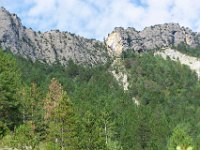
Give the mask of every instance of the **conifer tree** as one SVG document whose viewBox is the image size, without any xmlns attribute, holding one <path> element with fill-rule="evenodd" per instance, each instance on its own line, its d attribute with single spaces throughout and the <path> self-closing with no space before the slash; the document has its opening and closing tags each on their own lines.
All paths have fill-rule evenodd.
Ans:
<svg viewBox="0 0 200 150">
<path fill-rule="evenodd" d="M 95 115 L 89 111 L 87 111 L 84 115 L 81 121 L 81 130 L 79 134 L 80 142 L 80 149 L 86 150 L 85 149 L 91 150 L 98 149 L 107 149 L 106 144 L 106 139 L 105 135 L 104 126 L 99 116 L 100 115 Z"/>
<path fill-rule="evenodd" d="M 30 87 L 26 86 L 23 87 L 21 92 L 22 98 L 22 108 L 23 118 L 23 122 L 29 121 L 33 121 L 34 122 L 38 121 L 39 117 L 41 117 L 41 107 L 42 109 L 41 93 L 36 84 L 32 82 Z"/>
<path fill-rule="evenodd" d="M 49 122 L 49 133 L 48 138 L 49 140 L 54 142 L 55 144 L 60 146 L 62 150 L 75 150 L 78 144 L 77 142 L 78 138 L 77 140 L 76 126 L 77 128 L 76 117 L 74 111 L 73 106 L 66 92 L 62 90 L 62 88 L 58 82 L 54 79 L 53 84 L 51 84 L 55 86 L 49 86 L 52 87 L 57 87 L 60 89 L 56 91 L 53 91 L 58 95 L 54 95 L 53 99 L 54 101 L 53 105 L 49 105 L 52 111 L 47 113 L 47 117 Z"/>
<path fill-rule="evenodd" d="M 50 83 L 48 88 L 48 92 L 46 97 L 44 101 L 44 109 L 45 111 L 44 118 L 47 123 L 50 117 L 51 118 L 52 113 L 54 109 L 55 109 L 58 104 L 58 101 L 61 99 L 63 91 L 62 92 L 62 87 L 60 83 L 54 78 L 53 78 Z"/>
<path fill-rule="evenodd" d="M 25 86 L 23 87 L 21 92 L 22 98 L 21 97 L 22 103 L 22 112 L 21 110 L 23 117 L 23 123 L 31 122 L 33 127 L 34 127 L 34 131 L 39 135 L 37 136 L 39 139 L 43 139 L 45 138 L 45 134 L 46 130 L 45 125 L 43 118 L 43 116 L 44 112 L 42 108 L 43 108 L 42 96 L 41 92 L 35 83 L 31 83 L 31 86 Z"/>
<path fill-rule="evenodd" d="M 107 146 L 108 150 L 121 150 L 122 148 L 120 144 L 121 143 L 116 140 L 118 139 L 115 139 L 116 134 L 115 129 L 115 125 L 111 118 L 111 113 L 110 115 L 109 111 L 104 108 L 105 109 L 101 112 L 99 117 L 100 117 L 101 124 L 104 126 L 102 126 L 104 129 L 104 133 L 106 148 Z"/>
<path fill-rule="evenodd" d="M 168 150 L 194 150 L 193 139 L 187 134 L 186 130 L 187 130 L 184 126 L 178 125 L 174 130 L 172 136 L 170 138 L 168 145 Z"/>
<path fill-rule="evenodd" d="M 10 55 L 5 53 L 0 50 L 0 121 L 6 124 L 9 128 L 13 130 L 15 125 L 19 124 L 21 119 L 21 115 L 20 110 L 21 105 L 20 101 L 19 92 L 20 86 L 21 88 L 20 74 L 17 68 L 15 59 Z"/>
</svg>

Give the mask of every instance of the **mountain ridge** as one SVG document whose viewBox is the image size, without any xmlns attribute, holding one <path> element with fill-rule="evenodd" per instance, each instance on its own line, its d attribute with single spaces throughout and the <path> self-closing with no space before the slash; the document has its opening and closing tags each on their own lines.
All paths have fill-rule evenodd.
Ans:
<svg viewBox="0 0 200 150">
<path fill-rule="evenodd" d="M 107 60 L 107 54 L 106 49 L 103 43 L 99 41 L 91 39 L 87 39 L 80 36 L 77 36 L 68 32 L 61 32 L 58 30 L 52 30 L 44 33 L 38 32 L 33 31 L 32 29 L 28 29 L 22 25 L 21 20 L 14 14 L 9 13 L 5 8 L 0 8 L 0 44 L 3 49 L 9 49 L 13 54 L 17 54 L 23 56 L 24 58 L 28 58 L 34 61 L 38 60 L 50 64 L 57 62 L 57 61 L 63 65 L 66 65 L 71 58 L 75 63 L 79 64 L 90 65 L 92 66 L 96 64 L 104 64 Z"/>
<path fill-rule="evenodd" d="M 105 64 L 111 58 L 120 57 L 123 51 L 130 49 L 134 52 L 138 52 L 147 51 L 151 49 L 159 49 L 165 47 L 177 46 L 178 44 L 183 43 L 191 47 L 197 47 L 200 43 L 200 34 L 191 30 L 191 29 L 183 27 L 176 23 L 170 23 L 160 24 L 144 28 L 141 32 L 132 27 L 125 29 L 121 27 L 116 27 L 113 32 L 111 32 L 103 42 L 93 39 L 89 39 L 73 34 L 69 32 L 61 32 L 58 30 L 53 30 L 45 32 L 37 32 L 27 28 L 23 26 L 20 19 L 16 14 L 12 14 L 4 8 L 2 6 L 0 9 L 0 46 L 5 50 L 9 49 L 13 54 L 19 55 L 25 58 L 30 59 L 34 62 L 37 60 L 45 63 L 52 64 L 58 62 L 66 66 L 69 60 L 73 60 L 75 63 L 80 64 L 91 66 L 102 64 Z"/>
<path fill-rule="evenodd" d="M 158 24 L 153 26 L 147 27 L 140 31 L 137 31 L 135 28 L 129 27 L 125 29 L 121 27 L 116 27 L 112 33 L 108 35 L 107 39 L 105 41 L 108 49 L 111 56 L 113 55 L 117 57 L 119 57 L 124 50 L 131 49 L 136 52 L 138 52 L 155 49 L 166 47 L 169 47 L 176 46 L 181 43 L 183 43 L 191 47 L 197 47 L 200 43 L 200 34 L 196 32 L 194 32 L 190 29 L 188 28 L 182 27 L 177 23 L 167 23 L 163 24 Z"/>
</svg>

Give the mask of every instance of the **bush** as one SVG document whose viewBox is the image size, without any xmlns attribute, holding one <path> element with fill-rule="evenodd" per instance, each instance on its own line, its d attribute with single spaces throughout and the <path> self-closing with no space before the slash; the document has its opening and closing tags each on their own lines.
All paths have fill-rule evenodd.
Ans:
<svg viewBox="0 0 200 150">
<path fill-rule="evenodd" d="M 0 139 L 2 139 L 7 133 L 8 135 L 9 130 L 7 126 L 2 122 L 0 120 Z"/>
</svg>

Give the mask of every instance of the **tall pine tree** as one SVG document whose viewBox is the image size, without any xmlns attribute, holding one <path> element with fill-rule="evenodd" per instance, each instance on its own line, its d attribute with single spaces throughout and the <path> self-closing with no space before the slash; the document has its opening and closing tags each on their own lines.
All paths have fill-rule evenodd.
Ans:
<svg viewBox="0 0 200 150">
<path fill-rule="evenodd" d="M 0 52 L 0 121 L 4 123 L 12 130 L 13 130 L 15 125 L 19 124 L 21 119 L 20 107 L 21 105 L 19 95 L 19 91 L 21 84 L 20 77 L 20 73 L 17 68 L 15 59 L 12 56 L 12 55 L 4 53 L 1 49 Z"/>
<path fill-rule="evenodd" d="M 48 92 L 46 97 L 44 101 L 44 109 L 45 111 L 44 118 L 47 123 L 51 117 L 53 111 L 57 106 L 58 105 L 58 101 L 61 99 L 62 95 L 62 87 L 60 83 L 54 78 L 53 78 L 50 83 L 48 88 Z"/>
<path fill-rule="evenodd" d="M 168 146 L 168 150 L 194 150 L 194 145 L 192 137 L 190 137 L 187 133 L 187 129 L 186 127 L 182 125 L 178 125 L 174 130 L 172 135 L 169 140 Z"/>
<path fill-rule="evenodd" d="M 76 129 L 77 126 L 75 113 L 74 112 L 73 106 L 66 92 L 62 90 L 62 88 L 58 82 L 54 79 L 54 87 L 58 87 L 58 88 L 56 92 L 59 95 L 54 95 L 55 97 L 53 105 L 49 105 L 52 111 L 47 113 L 47 117 L 49 122 L 49 130 L 48 140 L 49 140 L 55 143 L 55 145 L 59 145 L 62 150 L 73 150 L 77 149 L 78 141 Z M 60 91 L 58 91 L 59 88 Z"/>
<path fill-rule="evenodd" d="M 107 135 L 105 134 L 104 125 L 102 122 L 102 121 L 98 114 L 96 115 L 94 115 L 91 111 L 87 111 L 81 119 L 81 123 L 80 127 L 79 138 L 80 138 L 79 149 L 83 150 L 88 149 L 86 150 L 103 149 L 107 149 L 106 144 L 106 137 Z"/>
</svg>

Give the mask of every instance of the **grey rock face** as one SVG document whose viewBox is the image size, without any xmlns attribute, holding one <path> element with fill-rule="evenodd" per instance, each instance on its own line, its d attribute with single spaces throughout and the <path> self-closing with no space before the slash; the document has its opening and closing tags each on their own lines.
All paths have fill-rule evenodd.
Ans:
<svg viewBox="0 0 200 150">
<path fill-rule="evenodd" d="M 88 39 L 72 34 L 68 32 L 61 32 L 57 30 L 53 30 L 48 32 L 43 33 L 34 31 L 30 29 L 25 28 L 21 23 L 20 19 L 14 14 L 10 14 L 5 8 L 0 8 L 0 46 L 6 50 L 10 50 L 14 54 L 22 56 L 33 61 L 39 60 L 37 61 L 45 62 L 51 64 L 56 62 L 60 62 L 61 64 L 66 65 L 71 58 L 75 63 L 80 64 L 92 66 L 98 64 L 103 64 L 107 62 L 109 56 L 114 57 L 119 57 L 124 50 L 131 49 L 138 52 L 158 48 L 169 47 L 173 45 L 177 45 L 182 42 L 192 47 L 200 46 L 200 33 L 196 33 L 187 28 L 182 27 L 178 24 L 171 23 L 146 27 L 143 31 L 138 31 L 133 28 L 129 28 L 125 29 L 120 27 L 114 29 L 114 31 L 105 39 L 104 43 L 96 40 Z"/>
<path fill-rule="evenodd" d="M 142 42 L 142 37 L 140 36 L 138 31 L 137 31 L 133 28 L 129 28 L 125 30 L 125 29 L 120 27 L 116 27 L 112 33 L 108 35 L 107 39 L 105 39 L 105 42 L 107 46 L 109 54 L 111 57 L 114 56 L 119 57 L 121 54 L 123 50 L 130 49 L 130 48 L 136 50 L 134 51 L 139 51 L 144 49 L 143 40 Z"/>
<path fill-rule="evenodd" d="M 200 42 L 200 34 L 191 31 L 190 29 L 182 27 L 181 28 L 179 24 L 170 23 L 166 24 L 151 26 L 152 27 L 147 27 L 143 30 L 141 31 L 137 31 L 133 28 L 124 29 L 122 28 L 115 28 L 113 32 L 109 35 L 105 41 L 109 50 L 114 56 L 116 52 L 118 56 L 120 54 L 119 51 L 121 52 L 124 50 L 128 49 L 132 49 L 135 51 L 143 51 L 151 49 L 166 47 L 171 47 L 169 46 L 175 45 L 175 46 L 181 43 L 182 42 L 190 46 L 191 47 L 196 47 Z M 118 39 L 117 43 L 114 41 L 116 36 L 117 34 L 119 41 Z"/>
<path fill-rule="evenodd" d="M 37 60 L 43 62 L 51 64 L 58 61 L 65 66 L 71 58 L 75 63 L 79 64 L 88 65 L 92 66 L 98 64 L 103 64 L 107 62 L 107 51 L 105 46 L 102 42 L 95 40 L 88 39 L 66 32 L 61 32 L 57 30 L 53 30 L 48 32 L 43 33 L 39 32 L 36 32 L 31 29 L 27 29 L 22 25 L 20 20 L 15 14 L 11 14 L 4 8 L 0 8 L 0 46 L 5 50 L 9 49 L 12 53 L 23 56 L 25 58 L 31 59 L 33 61 Z"/>
</svg>

